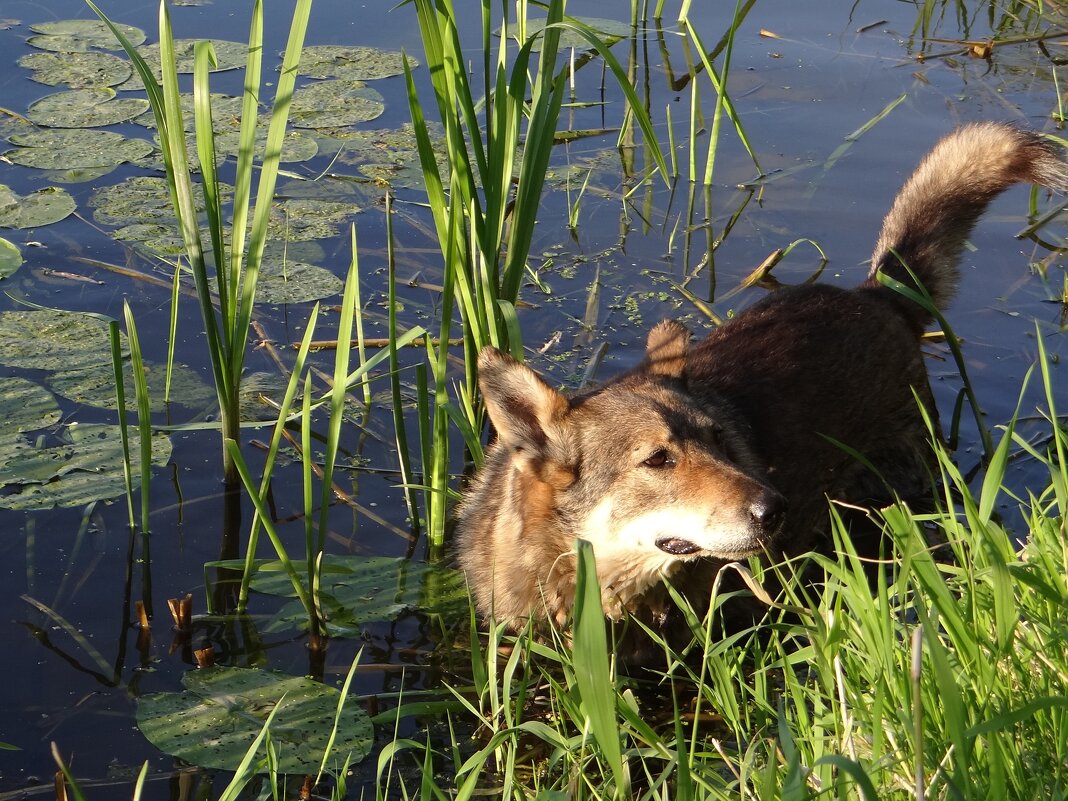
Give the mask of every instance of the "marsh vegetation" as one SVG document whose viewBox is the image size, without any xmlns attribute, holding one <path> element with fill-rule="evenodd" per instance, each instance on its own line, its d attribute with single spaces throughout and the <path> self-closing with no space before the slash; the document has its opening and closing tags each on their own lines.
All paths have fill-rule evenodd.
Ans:
<svg viewBox="0 0 1068 801">
<path fill-rule="evenodd" d="M 879 218 L 905 172 L 942 132 L 967 119 L 1004 118 L 1062 137 L 1061 73 L 1068 22 L 1056 8 L 1028 2 L 859 3 L 851 10 L 800 11 L 788 0 L 747 0 L 719 8 L 633 3 L 609 21 L 581 3 L 464 5 L 418 0 L 385 13 L 300 0 L 285 15 L 207 5 L 97 10 L 64 0 L 67 21 L 18 2 L 0 26 L 7 54 L 0 163 L 0 404 L 0 486 L 10 651 L 0 798 L 40 793 L 59 763 L 74 797 L 294 797 L 305 780 L 321 797 L 440 798 L 1052 798 L 1068 796 L 1068 467 L 1062 358 L 1068 294 L 1061 209 L 1039 192 L 1006 195 L 977 232 L 947 336 L 931 336 L 932 377 L 952 451 L 938 447 L 942 483 L 932 513 L 891 506 L 877 515 L 894 549 L 876 584 L 840 529 L 841 559 L 821 561 L 823 592 L 784 598 L 758 629 L 719 639 L 697 618 L 689 659 L 665 650 L 662 670 L 638 679 L 617 675 L 592 584 L 582 581 L 573 636 L 547 642 L 477 622 L 449 557 L 449 510 L 486 440 L 474 358 L 486 343 L 512 352 L 572 390 L 637 361 L 648 325 L 669 316 L 706 331 L 782 283 L 857 283 Z M 947 544 L 940 560 L 926 548 L 932 536 Z"/>
</svg>

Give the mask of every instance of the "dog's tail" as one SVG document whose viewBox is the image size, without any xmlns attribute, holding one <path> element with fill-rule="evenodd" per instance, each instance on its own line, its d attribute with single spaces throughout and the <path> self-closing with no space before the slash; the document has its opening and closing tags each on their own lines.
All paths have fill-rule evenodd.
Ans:
<svg viewBox="0 0 1068 801">
<path fill-rule="evenodd" d="M 874 252 L 867 285 L 877 285 L 876 272 L 881 272 L 910 287 L 916 287 L 912 272 L 941 310 L 953 296 L 959 279 L 958 263 L 964 244 L 976 221 L 994 197 L 1015 183 L 1028 182 L 1059 191 L 1068 190 L 1068 166 L 1050 140 L 1008 124 L 988 122 L 967 125 L 946 136 L 928 154 L 902 188 L 885 219 Z M 932 323 L 931 315 L 917 304 L 908 304 L 920 325 Z"/>
</svg>

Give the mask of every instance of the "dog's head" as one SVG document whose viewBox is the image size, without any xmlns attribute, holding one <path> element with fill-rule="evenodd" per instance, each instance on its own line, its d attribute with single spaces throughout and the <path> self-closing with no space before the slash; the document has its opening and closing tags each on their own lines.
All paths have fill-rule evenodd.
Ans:
<svg viewBox="0 0 1068 801">
<path fill-rule="evenodd" d="M 480 385 L 500 441 L 494 446 L 508 451 L 511 468 L 525 485 L 523 508 L 514 511 L 539 525 L 549 524 L 562 539 L 581 537 L 591 542 L 604 575 L 626 573 L 647 582 L 661 570 L 671 571 L 681 561 L 702 556 L 736 559 L 775 548 L 785 517 L 786 499 L 760 478 L 760 465 L 730 412 L 700 403 L 687 391 L 685 371 L 689 333 L 683 326 L 665 321 L 650 332 L 644 361 L 633 371 L 591 393 L 570 399 L 548 385 L 531 369 L 495 349 L 485 349 L 479 359 Z"/>
</svg>

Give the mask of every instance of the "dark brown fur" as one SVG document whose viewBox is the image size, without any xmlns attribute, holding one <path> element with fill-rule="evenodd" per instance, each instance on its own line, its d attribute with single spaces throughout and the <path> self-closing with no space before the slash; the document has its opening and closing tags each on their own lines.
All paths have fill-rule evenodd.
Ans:
<svg viewBox="0 0 1068 801">
<path fill-rule="evenodd" d="M 578 535 L 593 541 L 606 610 L 613 619 L 634 613 L 650 626 L 663 625 L 672 608 L 661 583 L 667 577 L 700 608 L 707 603 L 713 575 L 724 562 L 757 552 L 795 554 L 828 547 L 828 498 L 864 506 L 919 494 L 928 487 L 931 450 L 916 396 L 933 417 L 935 410 L 918 344 L 930 313 L 877 281 L 877 270 L 915 288 L 910 271 L 940 307 L 950 300 L 958 279 L 957 261 L 967 235 L 992 198 L 1014 183 L 1031 182 L 1057 189 L 1068 187 L 1068 168 L 1047 140 L 1007 125 L 990 123 L 966 126 L 939 142 L 903 187 L 882 227 L 868 279 L 852 290 L 816 285 L 779 290 L 690 347 L 685 328 L 664 322 L 651 332 L 644 362 L 600 389 L 568 399 L 511 357 L 488 348 L 479 359 L 480 384 L 499 437 L 458 512 L 458 554 L 480 611 L 518 625 L 530 617 L 565 622 L 573 602 L 575 563 L 572 544 Z M 860 452 L 875 470 L 855 460 L 834 441 Z"/>
</svg>

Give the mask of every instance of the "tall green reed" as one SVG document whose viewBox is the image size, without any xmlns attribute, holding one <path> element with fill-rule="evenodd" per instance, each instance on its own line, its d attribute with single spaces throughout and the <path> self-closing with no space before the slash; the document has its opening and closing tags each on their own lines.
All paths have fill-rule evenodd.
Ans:
<svg viewBox="0 0 1068 801">
<path fill-rule="evenodd" d="M 263 154 L 257 170 L 255 162 L 257 118 L 262 80 L 263 13 L 262 0 L 253 3 L 245 77 L 234 194 L 229 219 L 219 184 L 211 114 L 209 70 L 217 62 L 210 42 L 200 41 L 195 46 L 193 92 L 196 147 L 201 173 L 199 188 L 207 218 L 208 242 L 205 246 L 195 199 L 197 191 L 190 164 L 182 116 L 172 28 L 166 3 L 159 4 L 159 26 L 162 86 L 145 61 L 123 34 L 91 0 L 85 1 L 111 30 L 128 55 L 146 89 L 156 122 L 172 204 L 182 233 L 187 261 L 194 277 L 220 409 L 222 439 L 240 442 L 240 388 L 259 271 L 266 243 L 270 209 L 278 173 L 279 159 L 296 78 L 296 70 L 311 8 L 311 0 L 297 0 L 275 95 Z M 236 482 L 238 475 L 231 449 L 223 448 L 224 475 L 228 483 Z M 252 205 L 254 171 L 259 176 Z M 218 312 L 213 302 L 213 289 L 217 291 Z"/>
<path fill-rule="evenodd" d="M 560 32 L 566 29 L 581 35 L 605 62 L 626 97 L 629 111 L 642 129 L 661 174 L 668 174 L 647 110 L 642 106 L 623 68 L 591 28 L 566 16 L 564 0 L 550 0 L 543 30 L 526 38 L 527 4 L 519 3 L 514 28 L 508 29 L 507 4 L 502 19 L 495 19 L 490 2 L 481 5 L 481 63 L 468 73 L 469 58 L 460 39 L 460 21 L 451 0 L 413 0 L 437 113 L 444 130 L 449 173 L 443 177 L 437 166 L 424 111 L 409 66 L 405 68 L 409 103 L 428 200 L 444 261 L 444 294 L 437 347 L 428 341 L 427 358 L 435 388 L 430 441 L 424 444 L 424 481 L 428 490 L 427 528 L 432 545 L 441 546 L 444 536 L 450 462 L 449 423 L 455 423 L 477 463 L 481 450 L 478 438 L 484 414 L 478 401 L 475 368 L 477 352 L 489 344 L 522 357 L 522 344 L 516 309 L 570 69 L 559 57 Z M 454 309 L 462 318 L 466 371 L 455 396 L 450 397 L 446 352 Z M 520 41 L 516 47 L 508 34 L 512 30 Z"/>
</svg>

